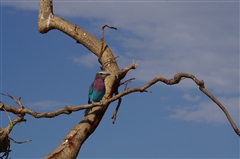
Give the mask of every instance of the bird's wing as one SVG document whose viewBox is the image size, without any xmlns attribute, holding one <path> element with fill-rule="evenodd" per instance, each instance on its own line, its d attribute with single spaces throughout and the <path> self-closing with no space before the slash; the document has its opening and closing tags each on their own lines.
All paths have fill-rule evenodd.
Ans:
<svg viewBox="0 0 240 159">
<path fill-rule="evenodd" d="M 89 88 L 88 93 L 88 104 L 91 104 L 92 103 L 90 99 L 93 92 L 93 84 L 95 83 L 92 83 Z"/>
</svg>

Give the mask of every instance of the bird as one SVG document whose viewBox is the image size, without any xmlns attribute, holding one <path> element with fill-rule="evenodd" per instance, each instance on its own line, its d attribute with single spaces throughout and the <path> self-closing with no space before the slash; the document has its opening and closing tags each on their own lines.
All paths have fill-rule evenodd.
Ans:
<svg viewBox="0 0 240 159">
<path fill-rule="evenodd" d="M 97 72 L 95 78 L 93 82 L 90 86 L 88 92 L 88 104 L 90 104 L 94 102 L 100 102 L 102 99 L 105 93 L 105 85 L 104 81 L 106 77 L 110 75 L 110 73 L 103 71 L 99 71 L 101 72 Z M 91 109 L 92 108 L 89 108 L 85 110 L 85 117 Z"/>
</svg>

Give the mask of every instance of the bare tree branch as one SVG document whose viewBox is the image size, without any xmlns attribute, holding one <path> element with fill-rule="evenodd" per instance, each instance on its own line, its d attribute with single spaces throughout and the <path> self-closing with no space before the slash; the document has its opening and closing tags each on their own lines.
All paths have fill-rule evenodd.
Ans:
<svg viewBox="0 0 240 159">
<path fill-rule="evenodd" d="M 10 97 L 13 101 L 14 99 L 14 102 L 20 106 L 20 109 L 23 109 L 24 108 L 21 102 L 21 97 L 20 97 L 17 99 L 13 97 L 13 96 L 8 93 L 6 94 L 0 93 L 1 95 Z"/>
<path fill-rule="evenodd" d="M 118 110 L 121 104 L 122 99 L 121 96 L 118 100 L 118 102 L 117 107 L 116 107 L 112 116 L 113 121 L 112 122 L 114 125 L 116 120 Z"/>
<path fill-rule="evenodd" d="M 236 125 L 232 119 L 230 115 L 226 109 L 213 95 L 204 87 L 199 87 L 200 90 L 206 95 L 215 103 L 219 106 L 219 108 L 223 111 L 231 125 L 234 130 L 238 136 L 240 136 L 240 132 Z"/>
<path fill-rule="evenodd" d="M 99 62 L 101 58 L 105 48 L 104 47 L 104 43 L 106 48 L 106 45 L 104 39 L 104 31 L 105 27 L 109 27 L 108 28 L 117 30 L 117 28 L 112 26 L 110 26 L 106 24 L 106 26 L 105 24 L 102 28 L 102 36 L 101 40 L 102 44 L 101 45 L 101 49 L 100 53 L 98 57 Z"/>
<path fill-rule="evenodd" d="M 112 116 L 113 121 L 112 122 L 114 125 L 116 120 L 118 110 L 121 104 L 122 100 L 121 96 L 119 99 L 118 97 L 118 102 L 117 107 L 116 107 Z M 118 94 L 118 89 L 115 93 L 115 95 Z"/>
<path fill-rule="evenodd" d="M 100 64 L 102 64 L 102 70 L 109 72 L 112 76 L 105 79 L 106 92 L 102 100 L 102 101 L 106 101 L 107 99 L 111 98 L 117 87 L 119 83 L 120 79 L 118 75 L 119 69 L 114 56 L 108 46 L 107 47 L 106 43 L 102 50 L 102 42 L 87 32 L 83 30 L 61 18 L 56 16 L 53 14 L 52 1 L 50 0 L 40 0 L 40 6 L 38 20 L 38 28 L 40 33 L 46 33 L 52 29 L 57 29 L 68 35 L 84 46 L 88 49 L 94 54 L 98 57 Z M 98 125 L 102 118 L 108 106 L 109 105 L 100 105 L 93 108 L 91 113 L 83 118 L 81 122 L 72 129 L 69 132 L 65 137 L 59 146 L 48 155 L 47 154 L 46 158 L 67 158 L 75 158 L 77 155 L 81 146 L 86 139 L 91 135 Z M 78 143 L 76 144 L 69 144 L 70 142 L 65 141 L 72 141 L 72 143 Z M 74 137 L 68 135 L 71 134 L 75 134 Z M 66 114 L 70 112 L 64 110 Z"/>
<path fill-rule="evenodd" d="M 125 89 L 126 91 L 128 84 L 129 83 L 133 80 L 135 80 L 135 78 L 131 78 L 125 81 L 120 83 L 120 85 L 125 85 L 124 91 Z"/>
<path fill-rule="evenodd" d="M 7 113 L 7 111 L 4 107 L 3 103 L 0 103 L 0 110 L 4 110 L 9 118 L 10 123 L 8 124 L 6 128 L 1 128 L 0 126 L 0 153 L 4 152 L 4 153 L 1 157 L 1 158 L 6 157 L 4 158 L 8 158 L 8 157 L 10 150 L 10 139 L 9 135 L 13 128 L 16 124 L 21 122 L 23 121 L 27 121 L 24 119 L 24 115 L 19 116 L 17 117 L 13 120 L 11 120 Z"/>
<path fill-rule="evenodd" d="M 101 105 L 99 106 L 103 105 L 99 102 L 98 103 L 94 103 L 85 105 L 74 106 L 68 105 L 64 108 L 59 109 L 53 112 L 46 112 L 38 113 L 32 110 L 27 108 L 21 109 L 16 108 L 12 106 L 7 105 L 3 103 L 0 103 L 0 111 L 6 110 L 7 111 L 17 115 L 18 114 L 28 114 L 36 118 L 52 118 L 57 116 L 61 114 L 71 114 L 73 112 L 86 109 L 89 108 L 95 107 Z"/>
<path fill-rule="evenodd" d="M 167 79 L 161 76 L 158 76 L 144 85 L 140 87 L 134 88 L 130 88 L 121 92 L 112 98 L 107 101 L 110 102 L 117 100 L 119 98 L 131 93 L 136 92 L 143 92 L 148 88 L 158 82 L 162 82 L 168 85 L 171 85 L 178 84 L 182 79 L 187 78 L 191 79 L 198 85 L 200 90 L 206 95 L 215 103 L 219 106 L 219 108 L 223 111 L 231 125 L 234 130 L 238 136 L 240 136 L 240 132 L 236 125 L 232 119 L 230 115 L 224 106 L 204 87 L 204 81 L 202 80 L 198 80 L 194 75 L 182 72 L 175 74 L 173 79 Z"/>
<path fill-rule="evenodd" d="M 67 106 L 64 108 L 57 110 L 53 112 L 49 112 L 37 113 L 29 109 L 25 108 L 21 111 L 18 109 L 10 106 L 4 105 L 5 110 L 11 112 L 15 114 L 19 114 L 24 113 L 34 116 L 35 118 L 48 117 L 53 117 L 57 116 L 61 114 L 69 114 L 73 111 L 76 111 L 85 109 L 99 106 L 108 105 L 112 102 L 118 100 L 120 100 L 116 109 L 113 115 L 113 119 L 114 119 L 114 115 L 115 113 L 115 118 L 119 106 L 121 102 L 120 98 L 128 94 L 135 92 L 145 92 L 147 88 L 151 87 L 153 85 L 158 82 L 162 82 L 168 85 L 172 85 L 177 84 L 183 79 L 187 78 L 191 79 L 198 85 L 200 90 L 206 95 L 215 103 L 216 103 L 226 116 L 232 127 L 238 136 L 240 136 L 240 132 L 225 107 L 204 87 L 204 81 L 202 80 L 198 80 L 194 75 L 182 72 L 175 74 L 173 79 L 167 79 L 161 76 L 158 76 L 144 85 L 140 87 L 126 89 L 123 91 L 117 94 L 111 98 L 105 101 L 100 103 L 96 103 L 80 106 Z M 128 81 L 130 80 L 123 82 L 124 83 Z M 1 104 L 0 107 L 1 108 L 2 108 Z"/>
<path fill-rule="evenodd" d="M 53 29 L 57 29 L 68 35 L 77 41 L 78 43 L 83 45 L 98 57 L 101 64 L 103 64 L 102 68 L 112 74 L 117 71 L 119 70 L 115 59 L 111 51 L 107 45 L 103 47 L 105 48 L 104 49 L 102 53 L 102 41 L 99 40 L 86 31 L 67 21 L 61 18 L 54 15 L 53 10 L 52 4 L 52 0 L 40 0 L 40 7 L 38 17 L 38 29 L 40 33 L 46 33 L 51 30 Z M 100 55 L 101 52 L 101 57 Z"/>
<path fill-rule="evenodd" d="M 12 112 L 14 114 L 19 115 L 13 120 L 10 123 L 6 128 L 0 128 L 0 152 L 9 152 L 10 140 L 8 135 L 16 124 L 25 121 L 24 117 L 26 113 L 36 118 L 52 118 L 62 114 L 70 114 L 74 111 L 78 111 L 83 109 L 92 108 L 91 112 L 88 115 L 84 116 L 82 120 L 72 128 L 56 148 L 45 157 L 45 159 L 62 158 L 66 158 L 71 159 L 76 158 L 82 145 L 89 136 L 94 132 L 101 120 L 110 103 L 114 101 L 118 100 L 118 104 L 113 115 L 113 123 L 115 122 L 117 113 L 121 103 L 122 97 L 128 94 L 136 92 L 150 92 L 146 89 L 159 82 L 162 82 L 168 85 L 178 84 L 182 80 L 186 78 L 192 79 L 199 87 L 200 90 L 219 106 L 226 116 L 232 127 L 238 136 L 240 136 L 240 132 L 226 109 L 204 86 L 204 80 L 198 80 L 194 75 L 181 72 L 174 75 L 173 79 L 167 79 L 161 76 L 158 76 L 141 87 L 131 88 L 127 88 L 127 85 L 132 79 L 122 83 L 120 82 L 131 69 L 137 69 L 137 62 L 134 62 L 129 66 L 121 70 L 119 69 L 115 58 L 110 49 L 104 41 L 104 28 L 108 27 L 113 29 L 117 28 L 106 25 L 102 26 L 102 37 L 101 41 L 96 38 L 89 33 L 73 24 L 61 18 L 54 15 L 52 0 L 40 0 L 40 5 L 38 17 L 38 29 L 40 33 L 46 33 L 53 29 L 57 29 L 71 37 L 84 46 L 97 56 L 102 69 L 112 74 L 105 79 L 106 92 L 101 102 L 84 105 L 74 106 L 69 105 L 64 108 L 51 112 L 38 113 L 28 108 L 24 108 L 21 102 L 21 98 L 16 99 L 9 94 L 7 95 L 11 98 L 18 104 L 20 108 L 16 108 L 0 102 L 0 111 Z M 118 88 L 121 84 L 125 84 L 126 86 L 122 92 L 118 93 Z"/>
<path fill-rule="evenodd" d="M 20 142 L 15 140 L 10 137 L 9 136 L 10 140 L 12 140 L 14 143 L 21 144 L 28 142 L 31 142 L 31 140 L 27 140 L 23 141 Z"/>
</svg>

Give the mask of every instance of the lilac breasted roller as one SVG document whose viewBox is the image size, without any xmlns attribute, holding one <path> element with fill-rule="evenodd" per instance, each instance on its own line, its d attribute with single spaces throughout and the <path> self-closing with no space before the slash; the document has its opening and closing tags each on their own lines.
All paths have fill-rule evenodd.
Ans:
<svg viewBox="0 0 240 159">
<path fill-rule="evenodd" d="M 105 93 L 105 88 L 104 79 L 109 75 L 110 75 L 109 73 L 104 71 L 101 71 L 97 73 L 96 74 L 95 78 L 92 84 L 90 85 L 88 93 L 88 104 L 90 104 L 94 102 L 100 102 L 103 97 Z M 92 109 L 90 108 L 91 109 L 86 109 L 85 111 L 85 115 Z"/>
</svg>

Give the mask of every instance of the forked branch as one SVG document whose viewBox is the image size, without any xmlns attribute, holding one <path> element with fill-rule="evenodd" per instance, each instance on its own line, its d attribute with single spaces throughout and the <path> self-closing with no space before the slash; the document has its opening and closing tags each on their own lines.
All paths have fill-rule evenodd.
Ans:
<svg viewBox="0 0 240 159">
<path fill-rule="evenodd" d="M 105 24 L 102 28 L 102 35 L 101 42 L 102 42 L 101 46 L 101 50 L 98 58 L 99 60 L 100 61 L 102 54 L 104 51 L 104 42 L 105 44 L 104 37 L 104 31 L 105 27 L 109 27 L 108 28 L 117 30 L 117 28 L 112 26 L 110 26 L 106 24 L 106 26 Z"/>
<path fill-rule="evenodd" d="M 181 72 L 174 75 L 174 78 L 170 79 L 167 79 L 161 76 L 158 76 L 144 85 L 140 87 L 130 88 L 126 89 L 126 88 L 121 92 L 116 94 L 116 95 L 109 99 L 101 103 L 95 103 L 86 105 L 78 106 L 71 106 L 69 105 L 64 108 L 57 110 L 53 112 L 49 112 L 37 113 L 32 110 L 26 108 L 22 109 L 18 109 L 11 106 L 5 105 L 2 103 L 0 103 L 0 108 L 3 108 L 3 104 L 5 109 L 5 110 L 11 112 L 15 114 L 19 114 L 24 113 L 34 116 L 36 118 L 40 118 L 44 117 L 51 118 L 57 116 L 61 114 L 69 114 L 73 111 L 76 111 L 85 109 L 90 108 L 101 105 L 108 105 L 112 102 L 118 100 L 119 100 L 118 104 L 112 118 L 114 119 L 113 122 L 114 123 L 116 119 L 116 114 L 119 107 L 121 103 L 121 97 L 134 92 L 146 92 L 147 89 L 158 82 L 160 82 L 164 83 L 168 85 L 173 85 L 177 84 L 182 80 L 186 78 L 193 80 L 199 87 L 199 89 L 215 103 L 216 103 L 226 116 L 232 127 L 238 136 L 240 136 L 240 132 L 230 115 L 224 106 L 206 89 L 204 85 L 204 81 L 202 80 L 197 79 L 194 75 L 182 72 Z M 122 84 L 127 83 L 133 79 L 130 79 L 120 84 Z"/>
<path fill-rule="evenodd" d="M 55 16 L 53 11 L 52 0 L 40 0 L 40 6 L 38 18 L 38 29 L 40 33 L 46 33 L 53 29 L 57 29 L 71 37 L 91 51 L 94 54 L 98 57 L 100 64 L 102 64 L 102 69 L 112 74 L 105 81 L 106 91 L 101 103 L 96 103 L 79 106 L 71 106 L 69 105 L 64 108 L 51 112 L 38 113 L 27 108 L 24 108 L 20 100 L 21 98 L 16 99 L 9 95 L 21 108 L 16 108 L 0 102 L 0 111 L 7 111 L 19 115 L 18 117 L 11 122 L 9 130 L 17 123 L 24 121 L 24 115 L 27 114 L 34 116 L 36 118 L 40 118 L 45 117 L 50 118 L 55 117 L 61 114 L 71 114 L 71 112 L 94 107 L 93 112 L 86 116 L 68 132 L 58 147 L 48 154 L 45 158 L 76 158 L 81 147 L 85 140 L 94 132 L 101 120 L 109 104 L 114 101 L 119 100 L 116 112 L 113 117 L 114 121 L 116 120 L 116 114 L 121 102 L 121 97 L 134 92 L 148 92 L 147 89 L 158 82 L 162 82 L 168 85 L 178 84 L 182 79 L 187 78 L 191 79 L 198 85 L 200 90 L 218 105 L 223 111 L 237 135 L 240 136 L 240 132 L 226 109 L 204 86 L 204 81 L 197 79 L 194 75 L 182 72 L 175 74 L 173 79 L 168 79 L 158 76 L 141 87 L 131 88 L 126 87 L 122 92 L 114 94 L 118 88 L 121 80 L 125 77 L 129 70 L 136 69 L 137 63 L 134 62 L 129 66 L 121 70 L 119 70 L 116 60 L 110 49 L 104 41 L 104 27 L 110 27 L 108 26 L 103 26 L 102 31 L 103 35 L 101 41 L 96 38 L 89 33 L 73 24 L 70 23 L 62 18 Z M 3 128 L 0 128 L 0 132 L 2 132 Z M 9 140 L 5 140 L 3 141 L 9 142 Z M 0 150 L 2 149 L 0 144 Z"/>
<path fill-rule="evenodd" d="M 116 100 L 121 97 L 134 92 L 142 92 L 147 91 L 145 90 L 158 82 L 162 82 L 168 85 L 172 85 L 177 84 L 182 80 L 186 78 L 192 79 L 199 87 L 199 89 L 215 103 L 219 106 L 219 108 L 223 111 L 231 125 L 237 135 L 240 136 L 240 132 L 236 125 L 232 119 L 230 115 L 226 109 L 211 93 L 205 88 L 203 80 L 198 80 L 194 75 L 182 72 L 175 74 L 173 79 L 167 79 L 161 76 L 158 76 L 144 85 L 140 87 L 134 88 L 130 88 L 123 91 L 118 94 L 112 98 L 107 101 L 110 102 L 111 102 Z"/>
<path fill-rule="evenodd" d="M 10 148 L 10 139 L 9 135 L 13 128 L 16 124 L 27 120 L 24 119 L 24 114 L 22 114 L 19 116 L 18 116 L 13 120 L 11 120 L 9 115 L 8 115 L 7 111 L 4 107 L 3 103 L 0 103 L 0 110 L 1 110 L 5 111 L 7 116 L 8 116 L 9 119 L 9 123 L 5 128 L 1 128 L 0 126 L 0 153 L 4 153 L 0 158 L 8 158 L 9 152 L 11 151 Z"/>
</svg>

